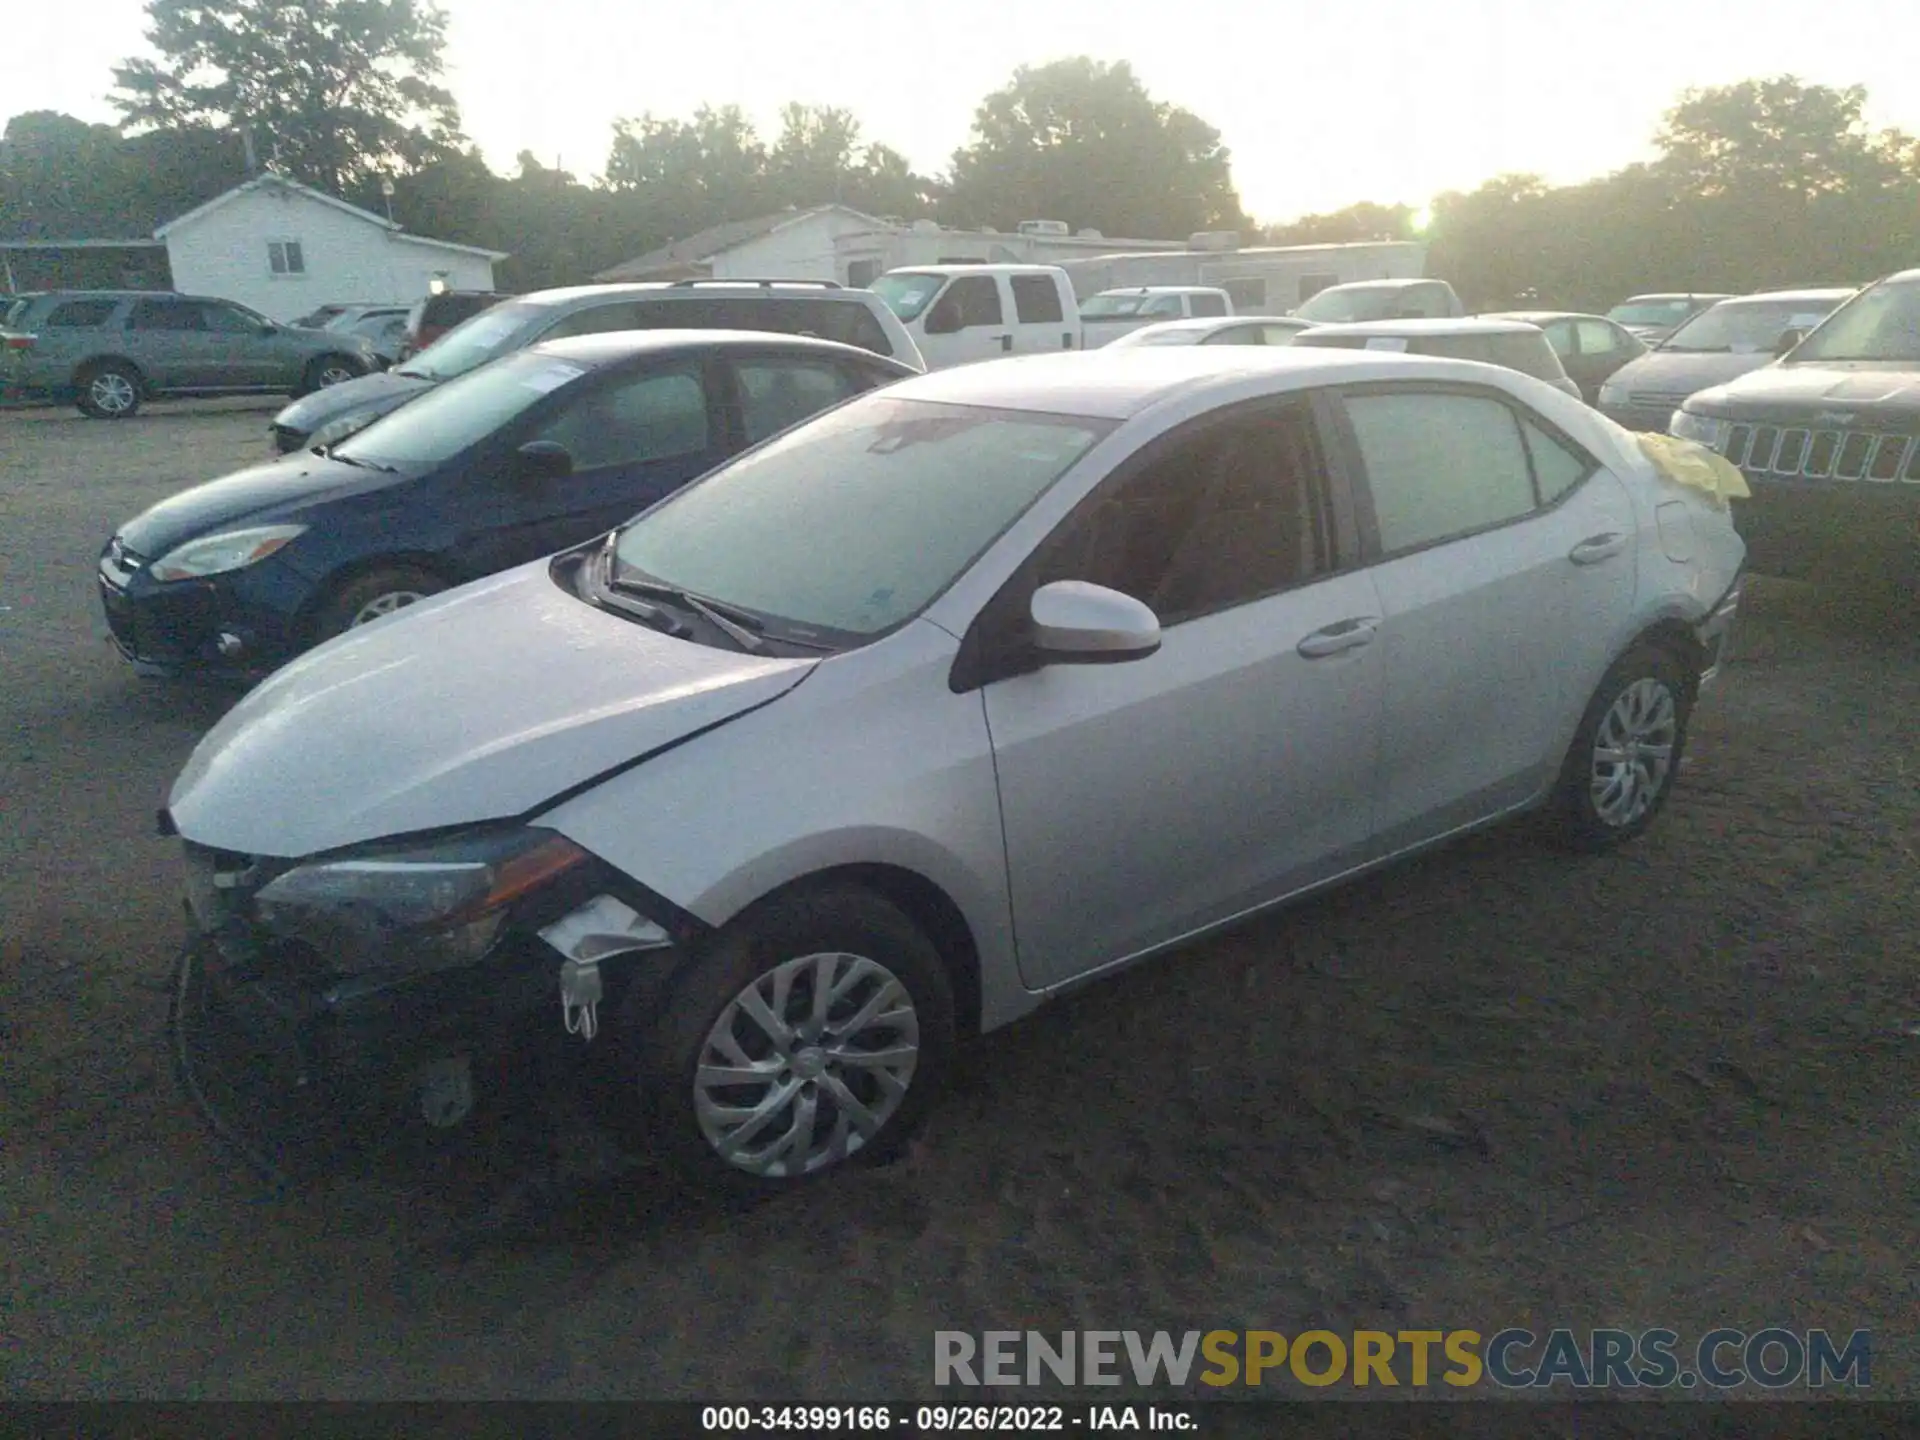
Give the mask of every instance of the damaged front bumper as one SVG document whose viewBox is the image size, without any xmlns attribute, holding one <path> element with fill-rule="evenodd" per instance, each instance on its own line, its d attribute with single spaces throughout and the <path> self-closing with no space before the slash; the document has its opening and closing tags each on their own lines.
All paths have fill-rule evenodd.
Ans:
<svg viewBox="0 0 1920 1440">
<path fill-rule="evenodd" d="M 1694 627 L 1695 636 L 1701 647 L 1701 660 L 1698 684 L 1702 689 L 1716 679 L 1731 653 L 1731 644 L 1737 623 L 1739 607 L 1747 577 L 1744 563 L 1727 589 L 1714 604 L 1705 618 Z"/>
<path fill-rule="evenodd" d="M 316 948 L 261 926 L 246 883 L 214 884 L 220 876 L 251 875 L 252 894 L 262 885 L 256 864 L 189 845 L 189 937 L 175 970 L 170 1025 L 174 1057 L 183 1087 L 214 1130 L 257 1169 L 282 1183 L 311 1174 L 412 1130 L 454 1128 L 496 1089 L 512 1094 L 544 1052 L 586 1058 L 580 1037 L 593 1038 L 601 1002 L 618 1004 L 637 969 L 670 976 L 697 937 L 682 923 L 670 931 L 630 906 L 634 887 L 596 862 L 515 903 L 484 956 L 472 963 L 405 974 L 375 969 L 342 975 Z"/>
</svg>

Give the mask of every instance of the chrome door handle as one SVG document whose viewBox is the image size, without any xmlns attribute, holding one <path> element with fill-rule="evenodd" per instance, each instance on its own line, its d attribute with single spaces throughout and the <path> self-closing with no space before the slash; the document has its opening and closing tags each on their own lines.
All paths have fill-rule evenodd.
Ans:
<svg viewBox="0 0 1920 1440">
<path fill-rule="evenodd" d="M 1608 532 L 1585 539 L 1571 550 L 1568 558 L 1574 563 L 1580 565 L 1594 564 L 1619 554 L 1626 548 L 1628 537 L 1621 532 Z"/>
<path fill-rule="evenodd" d="M 1311 633 L 1298 642 L 1297 652 L 1305 658 L 1321 658 L 1346 652 L 1368 644 L 1374 639 L 1379 621 L 1374 617 L 1362 617 L 1341 621 Z"/>
</svg>

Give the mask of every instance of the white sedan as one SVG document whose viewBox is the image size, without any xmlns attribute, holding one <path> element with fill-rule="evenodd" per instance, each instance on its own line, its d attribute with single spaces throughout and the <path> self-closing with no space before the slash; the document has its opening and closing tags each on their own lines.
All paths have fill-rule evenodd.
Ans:
<svg viewBox="0 0 1920 1440">
<path fill-rule="evenodd" d="M 898 1148 L 927 1108 L 964 1037 L 1010 1023 L 1067 988 L 1476 827 L 1541 807 L 1576 846 L 1611 847 L 1644 831 L 1671 795 L 1695 703 L 1734 622 L 1744 548 L 1717 498 L 1662 478 L 1629 434 L 1546 382 L 1486 365 L 1373 351 L 1193 347 L 1035 357 L 940 370 L 855 399 L 732 460 L 595 542 L 431 598 L 319 646 L 256 689 L 200 742 L 162 818 L 184 841 L 194 926 L 176 998 L 183 1060 L 281 1047 L 309 1097 L 370 1076 L 407 1077 L 432 1124 L 464 1115 L 477 1056 L 562 1024 L 604 1064 L 643 1144 L 718 1185 L 777 1189 Z M 247 1124 L 275 1113 L 254 1090 Z M 210 1042 L 251 1026 L 249 1046 Z"/>
<path fill-rule="evenodd" d="M 1286 346 L 1300 332 L 1310 327 L 1309 322 L 1277 316 L 1238 315 L 1219 317 L 1204 317 L 1161 322 L 1139 328 L 1117 338 L 1103 348 L 1128 348 L 1144 346 Z"/>
</svg>

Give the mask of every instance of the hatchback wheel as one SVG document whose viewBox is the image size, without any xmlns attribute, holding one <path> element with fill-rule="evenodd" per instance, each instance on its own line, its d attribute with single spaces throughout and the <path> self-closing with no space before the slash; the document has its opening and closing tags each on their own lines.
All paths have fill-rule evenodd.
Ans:
<svg viewBox="0 0 1920 1440">
<path fill-rule="evenodd" d="M 395 565 L 380 568 L 354 578 L 336 591 L 318 613 L 314 627 L 316 643 L 397 612 L 448 587 L 441 578 L 417 566 Z"/>
<path fill-rule="evenodd" d="M 780 897 L 734 923 L 674 986 L 660 1013 L 625 1016 L 652 1144 L 700 1183 L 746 1193 L 780 1190 L 855 1162 L 881 1161 L 897 1153 L 923 1119 L 947 1068 L 954 1042 L 953 989 L 940 953 L 894 905 L 861 888 L 840 888 Z"/>
<path fill-rule="evenodd" d="M 78 378 L 77 408 L 89 418 L 111 419 L 128 418 L 138 411 L 142 399 L 140 376 L 132 367 L 120 362 L 107 362 L 92 366 Z"/>
<path fill-rule="evenodd" d="M 1670 794 L 1681 761 L 1693 697 L 1693 680 L 1671 650 L 1646 644 L 1631 651 L 1611 668 L 1588 706 L 1562 774 L 1560 804 L 1564 833 L 1579 849 L 1603 850 L 1637 836 L 1651 824 Z"/>
</svg>

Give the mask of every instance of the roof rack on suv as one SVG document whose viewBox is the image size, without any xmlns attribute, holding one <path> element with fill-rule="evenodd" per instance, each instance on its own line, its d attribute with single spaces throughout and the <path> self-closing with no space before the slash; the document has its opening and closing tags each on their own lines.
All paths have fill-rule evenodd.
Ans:
<svg viewBox="0 0 1920 1440">
<path fill-rule="evenodd" d="M 771 288 L 775 286 L 811 286 L 825 289 L 838 290 L 844 288 L 838 282 L 830 280 L 779 278 L 691 278 L 668 282 L 673 288 L 689 288 L 704 285 L 732 285 Z"/>
</svg>

